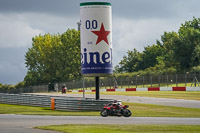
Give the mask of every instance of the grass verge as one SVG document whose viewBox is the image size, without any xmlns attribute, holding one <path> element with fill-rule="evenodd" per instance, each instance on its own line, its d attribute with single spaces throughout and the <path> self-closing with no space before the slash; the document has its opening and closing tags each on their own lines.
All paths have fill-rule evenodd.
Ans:
<svg viewBox="0 0 200 133">
<path fill-rule="evenodd" d="M 167 98 L 179 99 L 194 100 L 200 100 L 200 92 L 182 91 L 131 91 L 127 92 L 117 91 L 115 92 L 100 92 L 100 94 L 107 95 L 118 95 L 133 96 L 150 97 Z M 95 92 L 86 92 L 86 94 L 95 94 Z M 82 94 L 79 92 L 75 93 L 74 91 L 72 94 L 74 93 L 75 94 Z"/>
<path fill-rule="evenodd" d="M 0 114 L 15 114 L 32 115 L 47 115 L 64 116 L 95 116 L 99 115 L 99 112 L 75 112 L 63 111 L 51 110 L 50 108 L 46 107 L 35 107 L 29 106 L 17 105 L 1 104 L 0 105 Z"/>
<path fill-rule="evenodd" d="M 200 117 L 200 109 L 189 108 L 177 107 L 168 106 L 158 105 L 147 104 L 137 103 L 122 103 L 129 105 L 129 109 L 133 112 L 133 116 L 142 117 Z"/>
<path fill-rule="evenodd" d="M 130 133 L 137 132 L 135 133 L 145 132 L 145 133 L 149 132 L 158 133 L 162 132 L 171 133 L 195 133 L 200 132 L 200 126 L 198 125 L 79 125 L 72 124 L 68 125 L 59 125 L 43 126 L 35 127 L 41 129 L 59 131 L 65 133 Z"/>
<path fill-rule="evenodd" d="M 176 107 L 157 105 L 146 104 L 136 103 L 122 103 L 129 105 L 129 109 L 131 110 L 133 114 L 132 116 L 135 117 L 200 117 L 200 109 L 186 108 L 180 107 Z M 100 116 L 100 111 L 94 112 L 80 112 L 62 111 L 50 110 L 50 108 L 40 107 L 34 107 L 28 106 L 16 105 L 0 104 L 0 114 L 15 114 L 34 115 L 50 115 L 69 116 Z"/>
</svg>

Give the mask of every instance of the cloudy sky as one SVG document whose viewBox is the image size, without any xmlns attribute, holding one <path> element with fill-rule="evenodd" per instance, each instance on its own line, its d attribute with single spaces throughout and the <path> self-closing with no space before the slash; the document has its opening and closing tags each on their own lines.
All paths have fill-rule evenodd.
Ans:
<svg viewBox="0 0 200 133">
<path fill-rule="evenodd" d="M 80 18 L 79 2 L 87 2 L 84 0 L 0 0 L 0 83 L 7 84 L 15 84 L 23 80 L 27 70 L 25 66 L 24 55 L 31 46 L 31 39 L 36 35 L 47 33 L 55 34 L 64 32 L 69 28 L 73 28 L 77 29 L 77 23 Z M 193 16 L 200 17 L 200 7 L 199 9 L 200 1 L 198 0 L 103 0 L 112 3 L 113 22 L 113 61 L 115 66 L 121 60 L 128 50 L 135 48 L 139 51 L 143 51 L 144 46 L 155 44 L 156 39 L 160 40 L 160 36 L 166 31 L 177 31 L 181 24 L 188 20 L 192 20 Z M 86 0 L 88 1 L 98 1 L 96 0 Z"/>
</svg>

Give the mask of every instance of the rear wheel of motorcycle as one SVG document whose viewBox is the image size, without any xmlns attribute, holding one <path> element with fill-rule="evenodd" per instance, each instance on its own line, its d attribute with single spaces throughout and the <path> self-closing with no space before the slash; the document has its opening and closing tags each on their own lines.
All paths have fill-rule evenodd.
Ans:
<svg viewBox="0 0 200 133">
<path fill-rule="evenodd" d="M 132 114 L 132 112 L 130 110 L 126 109 L 125 109 L 123 114 L 125 118 L 126 117 L 130 117 Z"/>
<path fill-rule="evenodd" d="M 101 111 L 100 115 L 103 117 L 107 117 L 108 115 L 108 111 L 106 110 L 102 110 L 104 111 Z"/>
</svg>

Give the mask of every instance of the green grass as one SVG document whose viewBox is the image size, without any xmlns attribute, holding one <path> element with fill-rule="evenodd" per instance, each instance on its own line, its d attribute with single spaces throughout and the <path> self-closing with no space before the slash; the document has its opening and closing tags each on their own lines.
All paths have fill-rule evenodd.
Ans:
<svg viewBox="0 0 200 133">
<path fill-rule="evenodd" d="M 0 105 L 0 114 L 15 114 L 32 115 L 47 115 L 64 116 L 95 116 L 99 115 L 99 112 L 77 112 L 65 111 L 61 111 L 51 110 L 50 108 L 44 107 L 35 107 L 29 106 L 17 105 L 1 104 Z"/>
<path fill-rule="evenodd" d="M 59 125 L 43 126 L 35 127 L 41 129 L 59 131 L 65 133 L 134 133 L 132 132 L 139 133 L 159 133 L 163 132 L 170 133 L 196 133 L 200 132 L 200 126 L 198 125 L 83 125 L 72 124 L 68 125 Z"/>
<path fill-rule="evenodd" d="M 158 105 L 145 104 L 139 103 L 122 103 L 129 105 L 129 109 L 131 110 L 133 114 L 132 117 L 200 117 L 200 109 L 187 108 L 179 107 L 174 107 Z M 0 104 L 0 114 L 15 114 L 34 115 L 50 115 L 69 116 L 100 116 L 100 111 L 94 112 L 80 112 L 62 111 L 50 110 L 50 108 L 40 107 L 34 107 L 28 106 L 16 105 Z"/>
<path fill-rule="evenodd" d="M 129 105 L 129 109 L 132 111 L 133 115 L 133 116 L 142 117 L 200 117 L 200 109 L 187 108 L 179 107 L 175 107 L 159 105 L 146 104 L 138 103 L 122 103 Z"/>
</svg>

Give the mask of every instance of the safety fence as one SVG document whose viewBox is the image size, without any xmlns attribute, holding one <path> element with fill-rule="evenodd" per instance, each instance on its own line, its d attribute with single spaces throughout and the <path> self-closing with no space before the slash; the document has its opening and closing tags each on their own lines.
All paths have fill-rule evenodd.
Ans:
<svg viewBox="0 0 200 133">
<path fill-rule="evenodd" d="M 50 99 L 54 99 L 54 109 L 57 110 L 72 111 L 70 110 L 79 111 L 100 111 L 104 106 L 106 104 L 113 101 L 112 99 L 103 99 L 97 100 L 90 98 L 83 99 L 81 98 L 75 97 L 57 96 L 42 95 L 28 94 L 10 94 L 0 93 L 0 103 L 8 104 L 25 105 L 30 106 L 47 107 L 51 107 L 52 105 L 52 100 Z"/>
<path fill-rule="evenodd" d="M 99 83 L 100 89 L 104 89 L 123 88 L 140 88 L 159 87 L 181 87 L 185 86 L 190 87 L 200 87 L 199 80 L 200 82 L 200 74 L 196 73 L 187 73 L 183 74 L 176 74 L 156 75 L 138 75 L 130 76 L 108 77 L 100 78 L 100 82 Z M 89 90 L 94 90 L 95 88 L 95 78 L 83 78 L 83 79 L 76 81 L 67 82 L 57 83 L 54 84 L 54 91 L 56 91 L 61 92 L 61 90 L 64 83 L 70 91 L 79 90 Z"/>
<path fill-rule="evenodd" d="M 156 75 L 142 75 L 124 76 L 114 77 L 116 76 L 110 77 L 101 77 L 99 83 L 100 89 L 104 89 L 123 88 L 139 88 L 160 87 L 184 87 L 182 86 L 189 87 L 200 87 L 199 80 L 200 82 L 200 74 L 198 73 L 188 73 L 188 72 L 184 74 L 176 74 Z M 91 90 L 95 89 L 95 78 L 82 78 L 81 80 L 75 81 L 58 83 L 54 83 L 47 85 L 28 86 L 15 89 L 4 89 L 0 90 L 0 93 L 28 93 L 47 92 L 52 91 L 61 92 L 63 84 L 65 84 L 68 89 L 69 90 L 73 91 L 74 90 L 85 90 Z"/>
<path fill-rule="evenodd" d="M 101 78 L 99 84 L 101 89 L 123 88 L 136 88 L 155 87 L 177 87 L 182 86 L 195 87 L 199 87 L 200 85 L 199 83 L 200 79 L 200 74 L 194 73 L 187 73 L 183 74 L 176 74 L 156 75 L 143 75 L 125 76 Z M 63 83 L 64 84 L 66 85 L 68 89 L 78 89 L 82 88 L 89 89 L 94 89 L 95 85 L 95 78 L 86 79 L 88 78 L 77 81 L 67 82 L 59 83 L 55 84 L 55 88 L 58 88 L 59 92 L 62 87 Z"/>
</svg>

